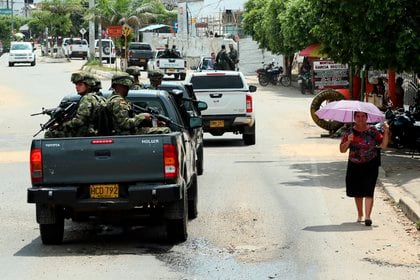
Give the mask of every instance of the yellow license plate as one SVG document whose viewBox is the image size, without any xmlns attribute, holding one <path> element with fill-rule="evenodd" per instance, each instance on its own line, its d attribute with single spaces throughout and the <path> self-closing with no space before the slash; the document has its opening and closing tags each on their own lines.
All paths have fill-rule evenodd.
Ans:
<svg viewBox="0 0 420 280">
<path fill-rule="evenodd" d="M 118 198 L 119 196 L 119 185 L 117 184 L 106 184 L 102 185 L 90 185 L 90 197 L 93 198 Z"/>
<path fill-rule="evenodd" d="M 210 127 L 215 128 L 220 127 L 224 127 L 224 120 L 210 120 Z"/>
<path fill-rule="evenodd" d="M 167 70 L 168 73 L 172 73 L 176 71 L 174 70 L 176 69 L 170 68 Z"/>
</svg>

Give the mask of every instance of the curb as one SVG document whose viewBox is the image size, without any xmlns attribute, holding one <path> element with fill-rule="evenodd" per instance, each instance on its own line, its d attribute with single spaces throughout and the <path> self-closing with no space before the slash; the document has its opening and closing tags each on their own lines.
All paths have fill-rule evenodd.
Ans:
<svg viewBox="0 0 420 280">
<path fill-rule="evenodd" d="M 382 185 L 384 190 L 394 201 L 407 217 L 409 219 L 414 223 L 418 223 L 420 220 L 420 206 L 413 199 L 409 197 L 401 186 L 397 186 L 389 181 L 386 177 L 386 171 L 380 166 L 379 175 L 379 179 Z"/>
</svg>

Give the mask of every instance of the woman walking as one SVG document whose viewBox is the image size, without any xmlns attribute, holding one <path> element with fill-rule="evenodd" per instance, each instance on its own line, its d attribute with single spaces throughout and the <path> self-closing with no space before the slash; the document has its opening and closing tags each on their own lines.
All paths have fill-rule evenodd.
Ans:
<svg viewBox="0 0 420 280">
<path fill-rule="evenodd" d="M 368 114 L 364 112 L 354 112 L 354 125 L 343 136 L 340 145 L 340 152 L 345 153 L 349 149 L 349 153 L 346 177 L 346 194 L 350 197 L 354 197 L 358 214 L 357 222 L 362 222 L 365 216 L 364 222 L 367 227 L 372 225 L 371 215 L 373 204 L 374 190 L 378 176 L 378 172 L 380 164 L 380 150 L 387 147 L 389 139 L 389 127 L 385 122 L 383 127 L 384 133 L 379 132 L 375 127 L 367 124 Z M 363 211 L 363 201 L 364 205 L 365 214 Z"/>
</svg>

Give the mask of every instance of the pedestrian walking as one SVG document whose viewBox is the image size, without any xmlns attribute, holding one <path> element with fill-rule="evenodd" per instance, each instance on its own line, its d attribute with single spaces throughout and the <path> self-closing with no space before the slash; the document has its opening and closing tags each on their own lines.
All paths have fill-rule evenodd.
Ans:
<svg viewBox="0 0 420 280">
<path fill-rule="evenodd" d="M 348 162 L 346 176 L 346 193 L 348 197 L 354 197 L 358 214 L 357 222 L 362 222 L 364 217 L 364 222 L 366 226 L 372 226 L 371 214 L 374 201 L 374 190 L 378 177 L 380 162 L 380 150 L 387 147 L 389 139 L 389 127 L 385 122 L 383 128 L 383 134 L 373 126 L 367 124 L 368 114 L 364 112 L 354 112 L 354 124 L 349 130 L 345 132 L 340 143 L 340 152 L 345 153 L 349 149 Z M 363 202 L 364 206 L 365 211 L 363 211 Z"/>
</svg>

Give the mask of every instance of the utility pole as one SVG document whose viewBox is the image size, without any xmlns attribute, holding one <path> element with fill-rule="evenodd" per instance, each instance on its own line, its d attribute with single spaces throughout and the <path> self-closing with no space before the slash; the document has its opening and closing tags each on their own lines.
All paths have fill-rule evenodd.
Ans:
<svg viewBox="0 0 420 280">
<path fill-rule="evenodd" d="M 92 60 L 95 56 L 95 45 L 94 47 L 95 41 L 95 24 L 94 19 L 90 19 L 89 22 L 89 40 L 88 38 L 89 44 L 89 49 L 90 57 Z M 89 0 L 89 8 L 91 11 L 94 7 L 94 4 L 95 6 L 94 0 Z"/>
<path fill-rule="evenodd" d="M 13 0 L 11 0 L 11 38 L 13 41 L 14 29 L 14 13 L 13 8 L 14 10 L 13 3 L 14 3 Z"/>
</svg>

